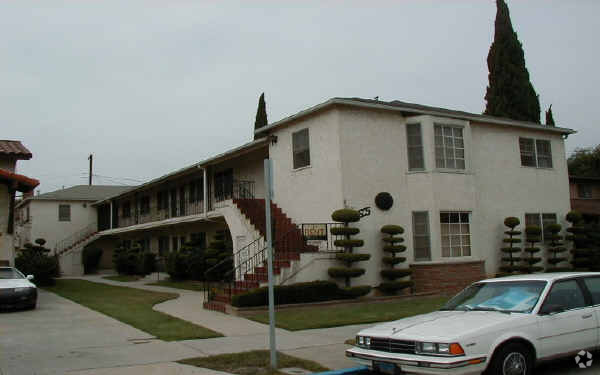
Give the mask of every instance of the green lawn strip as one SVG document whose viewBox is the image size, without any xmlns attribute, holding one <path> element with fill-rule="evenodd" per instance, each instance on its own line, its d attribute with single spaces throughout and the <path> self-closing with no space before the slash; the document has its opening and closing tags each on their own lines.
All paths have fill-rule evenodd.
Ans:
<svg viewBox="0 0 600 375">
<path fill-rule="evenodd" d="M 184 320 L 153 310 L 153 305 L 178 297 L 176 293 L 164 293 L 149 291 L 127 287 L 102 284 L 79 279 L 59 279 L 54 286 L 45 288 L 48 290 L 82 305 L 107 315 L 148 333 L 162 340 L 169 341 L 222 337 L 222 334 Z"/>
<path fill-rule="evenodd" d="M 131 275 L 116 275 L 112 276 L 105 276 L 101 278 L 114 281 L 125 282 L 131 282 L 140 280 L 142 278 L 141 276 Z"/>
<path fill-rule="evenodd" d="M 175 281 L 168 279 L 158 281 L 154 282 L 145 284 L 150 285 L 168 287 L 172 288 L 188 290 L 197 291 L 203 291 L 203 283 L 199 281 L 186 280 L 180 281 Z"/>
<path fill-rule="evenodd" d="M 270 369 L 270 352 L 266 350 L 255 350 L 246 352 L 216 355 L 214 356 L 193 358 L 177 361 L 183 364 L 241 375 L 285 375 L 278 371 Z M 291 356 L 278 352 L 278 368 L 299 367 L 314 372 L 328 371 L 329 369 L 322 366 L 315 362 Z"/>
<path fill-rule="evenodd" d="M 299 308 L 287 308 L 276 312 L 276 323 L 277 327 L 294 331 L 299 330 L 321 328 L 389 321 L 430 312 L 438 309 L 447 301 L 448 297 L 422 297 L 375 303 L 368 302 L 349 305 L 318 306 Z M 260 312 L 246 316 L 248 319 L 267 324 L 269 323 L 268 312 Z"/>
</svg>

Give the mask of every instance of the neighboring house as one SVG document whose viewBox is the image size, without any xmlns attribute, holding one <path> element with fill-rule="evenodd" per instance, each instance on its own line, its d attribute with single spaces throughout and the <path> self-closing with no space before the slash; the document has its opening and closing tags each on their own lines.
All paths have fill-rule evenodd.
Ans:
<svg viewBox="0 0 600 375">
<path fill-rule="evenodd" d="M 569 176 L 570 188 L 571 208 L 580 212 L 589 218 L 594 218 L 597 220 L 600 216 L 600 177 L 585 177 Z"/>
<path fill-rule="evenodd" d="M 14 265 L 14 224 L 15 220 L 14 216 L 15 198 L 16 192 L 21 192 L 25 195 L 29 195 L 33 193 L 33 189 L 39 185 L 39 181 L 27 177 L 16 173 L 16 165 L 18 160 L 29 160 L 32 156 L 31 152 L 18 141 L 4 140 L 0 140 L 0 265 Z"/>
<path fill-rule="evenodd" d="M 354 98 L 335 98 L 254 131 L 257 139 L 242 146 L 159 178 L 94 204 L 98 207 L 99 240 L 95 243 L 110 252 L 118 241 L 137 242 L 151 251 L 166 254 L 192 238 L 208 242 L 217 230 L 228 229 L 235 254 L 236 278 L 247 282 L 237 284 L 237 290 L 258 285 L 267 279 L 261 256 L 264 245 L 264 158 L 270 158 L 273 164 L 276 271 L 278 284 L 329 279 L 327 268 L 339 264 L 330 252 L 336 250 L 329 232 L 332 211 L 345 207 L 360 209 L 370 207 L 370 214 L 355 224 L 361 231 L 357 237 L 366 241 L 361 251 L 372 254 L 371 260 L 360 264 L 367 272 L 353 281 L 353 285 L 368 284 L 376 287 L 381 281 L 382 235 L 379 228 L 389 223 L 405 227 L 406 265 L 412 268 L 417 291 L 455 290 L 473 281 L 496 273 L 500 264 L 504 217 L 518 216 L 522 223 L 545 225 L 551 222 L 562 222 L 570 207 L 564 140 L 574 130 L 395 101 L 387 102 Z M 382 210 L 374 206 L 374 197 L 381 192 L 389 192 L 395 201 L 390 210 Z"/>
<path fill-rule="evenodd" d="M 51 192 L 28 197 L 16 205 L 16 246 L 20 247 L 27 243 L 32 243 L 40 237 L 46 240 L 45 247 L 57 252 L 73 244 L 75 238 L 91 235 L 97 231 L 97 215 L 96 208 L 90 204 L 94 202 L 131 189 L 131 186 L 91 185 L 79 185 Z"/>
</svg>

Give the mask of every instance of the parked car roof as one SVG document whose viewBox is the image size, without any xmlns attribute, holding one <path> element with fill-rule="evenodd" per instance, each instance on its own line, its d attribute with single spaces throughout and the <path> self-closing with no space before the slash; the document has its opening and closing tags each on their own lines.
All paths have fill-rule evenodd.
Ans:
<svg viewBox="0 0 600 375">
<path fill-rule="evenodd" d="M 532 280 L 551 281 L 568 278 L 586 276 L 600 276 L 600 272 L 557 272 L 555 273 L 548 273 L 528 274 L 514 275 L 484 280 L 481 282 L 495 282 L 504 281 L 527 280 Z"/>
</svg>

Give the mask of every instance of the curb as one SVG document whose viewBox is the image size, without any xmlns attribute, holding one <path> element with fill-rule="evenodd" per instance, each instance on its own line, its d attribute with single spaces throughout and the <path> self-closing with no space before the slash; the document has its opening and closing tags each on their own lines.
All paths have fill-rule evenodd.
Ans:
<svg viewBox="0 0 600 375">
<path fill-rule="evenodd" d="M 370 371 L 368 367 L 366 366 L 361 366 L 357 367 L 337 370 L 335 370 L 317 373 L 313 373 L 313 375 L 346 375 L 363 372 L 364 371 Z"/>
</svg>

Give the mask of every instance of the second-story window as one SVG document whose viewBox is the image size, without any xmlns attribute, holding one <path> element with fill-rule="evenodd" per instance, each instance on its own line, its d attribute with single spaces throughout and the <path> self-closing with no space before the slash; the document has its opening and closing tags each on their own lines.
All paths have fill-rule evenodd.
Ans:
<svg viewBox="0 0 600 375">
<path fill-rule="evenodd" d="M 310 157 L 309 134 L 309 129 L 307 128 L 296 132 L 292 134 L 293 152 L 293 169 L 297 169 L 305 167 L 310 166 Z"/>
<path fill-rule="evenodd" d="M 71 221 L 71 206 L 67 204 L 60 204 L 58 208 L 58 220 L 63 222 L 70 221 Z"/>
<path fill-rule="evenodd" d="M 549 168 L 553 168 L 551 146 L 550 141 L 546 140 L 519 137 L 519 144 L 521 159 L 521 165 L 526 167 Z"/>
<path fill-rule="evenodd" d="M 141 198 L 140 207 L 140 214 L 145 215 L 149 213 L 150 211 L 150 198 L 151 197 L 145 196 Z"/>
<path fill-rule="evenodd" d="M 406 128 L 407 132 L 407 140 L 408 162 L 408 167 L 409 171 L 420 170 L 425 170 L 423 154 L 423 148 L 421 128 L 421 124 L 407 124 Z"/>
<path fill-rule="evenodd" d="M 122 217 L 127 218 L 131 217 L 131 202 L 127 201 L 128 202 L 123 203 L 122 209 L 123 213 L 122 212 Z"/>
<path fill-rule="evenodd" d="M 463 170 L 465 169 L 465 151 L 463 135 L 463 127 L 435 124 L 434 130 L 435 134 L 435 146 L 436 168 Z"/>
</svg>

